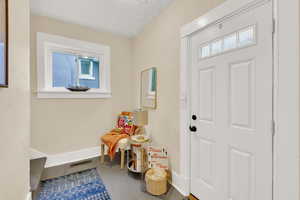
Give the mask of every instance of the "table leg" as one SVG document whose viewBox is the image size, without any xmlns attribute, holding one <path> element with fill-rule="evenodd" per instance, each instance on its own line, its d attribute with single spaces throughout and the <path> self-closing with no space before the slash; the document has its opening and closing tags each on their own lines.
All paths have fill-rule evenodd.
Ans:
<svg viewBox="0 0 300 200">
<path fill-rule="evenodd" d="M 141 172 L 144 173 L 144 150 L 143 145 L 140 150 L 141 154 Z"/>
<path fill-rule="evenodd" d="M 121 169 L 125 168 L 124 167 L 125 157 L 125 149 L 121 149 Z"/>
<path fill-rule="evenodd" d="M 101 144 L 101 163 L 103 164 L 104 163 L 105 153 L 105 144 Z"/>
</svg>

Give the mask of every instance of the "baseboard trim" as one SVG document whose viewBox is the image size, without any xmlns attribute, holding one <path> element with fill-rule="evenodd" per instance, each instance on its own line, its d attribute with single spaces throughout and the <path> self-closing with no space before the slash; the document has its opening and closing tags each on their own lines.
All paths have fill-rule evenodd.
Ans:
<svg viewBox="0 0 300 200">
<path fill-rule="evenodd" d="M 189 184 L 189 179 L 182 176 L 177 173 L 178 172 L 172 171 L 172 176 L 171 185 L 179 192 L 184 196 L 186 197 L 189 196 L 189 192 L 188 188 Z"/>
<path fill-rule="evenodd" d="M 96 146 L 98 147 L 93 147 L 80 150 L 72 152 L 68 152 L 64 153 L 49 155 L 45 154 L 33 149 L 33 151 L 35 154 L 30 157 L 37 157 L 37 155 L 44 157 L 47 157 L 47 162 L 46 160 L 45 168 L 48 168 L 62 165 L 71 163 L 78 162 L 84 160 L 93 158 L 101 156 L 100 155 L 100 147 Z M 39 154 L 36 153 L 39 152 Z"/>
<path fill-rule="evenodd" d="M 47 158 L 46 166 L 44 167 L 48 168 L 66 164 L 70 163 L 77 162 L 84 160 L 93 158 L 101 156 L 100 155 L 100 147 L 94 147 L 90 148 L 84 149 L 77 151 L 64 153 L 53 155 L 49 155 Z"/>
</svg>

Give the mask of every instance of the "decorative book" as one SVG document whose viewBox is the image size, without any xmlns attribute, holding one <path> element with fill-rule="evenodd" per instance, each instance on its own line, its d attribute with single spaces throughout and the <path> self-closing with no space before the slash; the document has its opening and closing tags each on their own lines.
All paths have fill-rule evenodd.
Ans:
<svg viewBox="0 0 300 200">
<path fill-rule="evenodd" d="M 157 147 L 149 146 L 147 150 L 148 156 L 148 167 L 151 168 L 158 168 L 168 170 L 168 156 L 167 149 L 163 147 Z"/>
</svg>

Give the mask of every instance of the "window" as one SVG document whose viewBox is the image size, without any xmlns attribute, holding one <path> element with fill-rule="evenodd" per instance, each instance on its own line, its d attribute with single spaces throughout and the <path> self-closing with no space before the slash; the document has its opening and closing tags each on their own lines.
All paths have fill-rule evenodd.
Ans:
<svg viewBox="0 0 300 200">
<path fill-rule="evenodd" d="M 228 36 L 224 38 L 224 51 L 226 51 L 234 49 L 237 47 L 237 34 L 235 33 L 233 34 Z"/>
<path fill-rule="evenodd" d="M 203 45 L 199 50 L 199 55 L 200 59 L 202 59 L 217 55 L 231 51 L 256 44 L 256 26 L 254 25 L 246 28 L 224 36 L 214 41 L 211 41 Z"/>
<path fill-rule="evenodd" d="M 5 63 L 5 57 L 4 59 L 5 55 L 4 57 L 5 53 L 3 52 L 5 52 L 4 43 L 0 41 L 0 85 L 4 85 L 5 81 L 6 82 L 5 78 L 6 80 Z"/>
<path fill-rule="evenodd" d="M 52 80 L 53 78 L 52 84 L 53 88 L 62 87 L 68 87 L 76 85 L 85 86 L 91 88 L 100 88 L 99 82 L 99 60 L 95 58 L 91 58 L 87 57 L 83 58 L 75 55 L 63 53 L 54 52 L 52 58 L 53 73 Z"/>
<path fill-rule="evenodd" d="M 95 58 L 91 58 L 88 57 L 84 58 L 79 58 L 79 79 L 82 80 L 92 80 L 91 83 L 97 83 L 100 81 L 96 81 L 99 79 L 99 76 L 97 76 L 99 73 L 99 60 Z M 98 86 L 99 88 L 99 84 L 97 84 Z M 90 87 L 94 87 L 96 86 L 92 86 Z"/>
<path fill-rule="evenodd" d="M 218 40 L 218 41 L 212 43 L 211 48 L 211 54 L 214 55 L 222 52 L 222 40 Z"/>
<path fill-rule="evenodd" d="M 9 46 L 8 37 L 8 0 L 1 0 L 0 3 L 0 88 L 5 87 L 3 88 L 7 88 L 9 83 L 8 82 L 8 74 L 9 70 L 8 59 L 8 44 Z"/>
<path fill-rule="evenodd" d="M 111 97 L 110 84 L 110 51 L 109 47 L 101 45 L 80 41 L 42 33 L 38 33 L 38 51 L 37 55 L 38 63 L 38 97 L 41 98 L 107 98 Z M 86 92 L 70 92 L 67 88 L 74 86 L 84 86 L 90 88 L 90 90 Z"/>
<path fill-rule="evenodd" d="M 255 42 L 254 33 L 254 27 L 252 27 L 254 26 L 250 27 L 244 30 L 239 31 L 239 45 L 242 46 L 250 45 L 254 43 Z"/>
<path fill-rule="evenodd" d="M 206 58 L 204 57 L 209 57 L 210 55 L 210 45 L 207 45 L 201 48 L 202 49 L 201 52 L 201 57 Z"/>
</svg>

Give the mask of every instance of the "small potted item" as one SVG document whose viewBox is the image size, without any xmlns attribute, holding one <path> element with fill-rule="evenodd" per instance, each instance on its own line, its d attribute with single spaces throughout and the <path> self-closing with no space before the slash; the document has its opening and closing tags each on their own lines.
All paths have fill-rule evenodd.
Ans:
<svg viewBox="0 0 300 200">
<path fill-rule="evenodd" d="M 147 155 L 145 147 L 150 142 L 150 138 L 148 136 L 142 135 L 134 135 L 130 137 L 131 155 L 132 159 L 128 164 L 128 168 L 131 172 L 138 173 L 144 173 L 145 169 L 146 171 L 147 159 Z"/>
<path fill-rule="evenodd" d="M 144 143 L 151 141 L 150 140 L 149 136 L 143 135 L 133 135 L 135 136 L 131 136 L 131 140 L 135 143 L 141 144 Z"/>
<path fill-rule="evenodd" d="M 167 174 L 166 170 L 158 168 L 152 168 L 147 171 L 145 177 L 146 184 L 146 188 L 147 192 L 153 195 L 157 196 L 165 194 L 167 191 Z"/>
<path fill-rule="evenodd" d="M 83 86 L 71 86 L 67 88 L 69 90 L 73 92 L 85 92 L 89 90 L 90 88 Z"/>
</svg>

